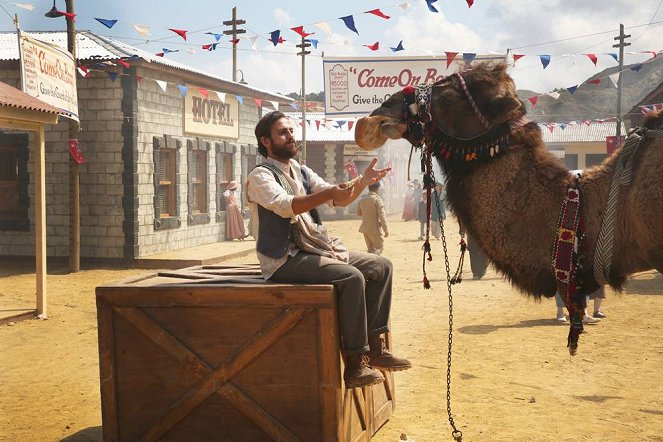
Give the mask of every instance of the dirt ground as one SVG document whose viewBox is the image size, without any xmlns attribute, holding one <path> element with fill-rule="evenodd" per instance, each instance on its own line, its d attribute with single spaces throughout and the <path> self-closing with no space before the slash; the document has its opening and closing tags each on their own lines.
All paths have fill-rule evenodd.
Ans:
<svg viewBox="0 0 663 442">
<path fill-rule="evenodd" d="M 555 321 L 555 304 L 552 298 L 537 302 L 517 292 L 491 269 L 482 280 L 473 281 L 466 263 L 464 283 L 454 287 L 454 338 L 451 400 L 454 420 L 465 441 L 663 441 L 663 338 L 663 276 L 653 271 L 634 275 L 621 295 L 609 291 L 603 308 L 609 318 L 587 328 L 588 332 L 581 337 L 579 354 L 571 359 L 565 346 L 568 328 Z M 28 320 L 0 327 L 0 441 L 101 441 L 101 428 L 95 287 L 145 272 L 140 270 L 91 267 L 83 265 L 84 271 L 68 275 L 64 269 L 53 265 L 48 274 L 49 320 Z M 417 442 L 452 440 L 446 409 L 446 365 L 448 314 L 448 299 L 441 242 L 433 242 L 433 261 L 427 269 L 433 290 L 423 290 L 421 282 L 421 242 L 417 240 L 419 224 L 392 218 L 385 253 L 395 264 L 395 288 L 392 315 L 392 327 L 395 352 L 412 360 L 413 369 L 396 374 L 396 412 L 373 439 L 379 442 L 397 442 L 402 432 Z M 0 263 L 0 306 L 33 304 L 34 275 L 26 265 Z M 358 221 L 328 222 L 332 232 L 339 232 L 350 247 L 364 249 L 363 239 L 357 231 Z M 447 221 L 446 226 L 452 272 L 458 262 L 458 230 L 454 221 Z M 254 255 L 233 262 L 255 262 Z"/>
</svg>

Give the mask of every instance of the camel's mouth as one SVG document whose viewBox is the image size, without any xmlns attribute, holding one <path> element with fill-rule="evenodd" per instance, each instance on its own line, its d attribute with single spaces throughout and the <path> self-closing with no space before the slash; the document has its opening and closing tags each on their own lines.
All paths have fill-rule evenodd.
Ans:
<svg viewBox="0 0 663 442">
<path fill-rule="evenodd" d="M 377 115 L 360 118 L 355 127 L 355 139 L 359 147 L 365 150 L 373 150 L 380 147 L 389 139 L 401 139 L 406 129 L 406 124 L 392 118 L 384 116 Z"/>
</svg>

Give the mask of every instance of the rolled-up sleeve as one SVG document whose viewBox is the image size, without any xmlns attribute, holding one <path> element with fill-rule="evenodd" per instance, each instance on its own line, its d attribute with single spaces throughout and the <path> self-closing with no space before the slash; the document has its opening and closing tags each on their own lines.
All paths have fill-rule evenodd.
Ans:
<svg viewBox="0 0 663 442">
<path fill-rule="evenodd" d="M 296 216 L 292 208 L 293 195 L 289 195 L 275 179 L 271 171 L 263 167 L 257 167 L 248 175 L 248 191 L 247 193 L 249 201 L 256 203 L 284 218 L 293 218 Z"/>
</svg>

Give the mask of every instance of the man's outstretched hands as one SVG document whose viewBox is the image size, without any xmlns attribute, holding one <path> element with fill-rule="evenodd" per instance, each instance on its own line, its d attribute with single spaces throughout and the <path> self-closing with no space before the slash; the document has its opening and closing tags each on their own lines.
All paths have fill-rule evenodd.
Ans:
<svg viewBox="0 0 663 442">
<path fill-rule="evenodd" d="M 363 177 L 364 185 L 368 186 L 375 183 L 379 181 L 387 175 L 392 168 L 388 168 L 376 169 L 374 168 L 377 162 L 377 158 L 374 158 L 367 168 L 364 170 Z"/>
<path fill-rule="evenodd" d="M 349 182 L 337 184 L 332 190 L 333 201 L 336 205 L 345 206 L 349 204 L 357 198 L 367 186 L 378 182 L 387 175 L 391 168 L 375 169 L 377 158 L 374 158 L 366 169 L 359 180 L 353 180 Z"/>
</svg>

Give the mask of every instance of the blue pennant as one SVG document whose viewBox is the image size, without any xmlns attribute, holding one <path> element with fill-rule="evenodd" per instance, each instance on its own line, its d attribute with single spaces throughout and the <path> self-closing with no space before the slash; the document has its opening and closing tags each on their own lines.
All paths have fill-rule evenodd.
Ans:
<svg viewBox="0 0 663 442">
<path fill-rule="evenodd" d="M 566 88 L 567 90 L 570 94 L 574 94 L 576 91 L 578 87 L 577 85 L 574 86 Z"/>
<path fill-rule="evenodd" d="M 404 50 L 403 43 L 402 45 L 402 40 L 401 40 L 396 47 L 390 47 L 390 49 L 394 52 L 396 52 Z"/>
<path fill-rule="evenodd" d="M 218 34 L 210 32 L 207 32 L 204 34 L 213 35 L 217 42 L 219 41 L 222 35 L 220 34 Z"/>
<path fill-rule="evenodd" d="M 111 28 L 116 24 L 118 20 L 112 19 L 95 18 L 98 22 L 110 29 Z"/>
<path fill-rule="evenodd" d="M 440 12 L 432 5 L 438 0 L 426 0 L 427 5 L 430 12 L 436 13 Z"/>
<path fill-rule="evenodd" d="M 188 89 L 188 87 L 184 85 L 178 84 L 177 86 L 179 89 L 183 97 L 185 97 L 187 93 Z"/>
<path fill-rule="evenodd" d="M 551 60 L 551 56 L 549 55 L 539 55 L 540 59 L 544 69 L 548 66 Z"/>
<path fill-rule="evenodd" d="M 352 15 L 347 15 L 349 16 L 340 17 L 339 19 L 343 20 L 344 24 L 352 31 L 358 34 L 359 36 L 359 33 L 355 26 L 354 19 Z"/>
<path fill-rule="evenodd" d="M 272 42 L 274 46 L 277 46 L 279 42 L 280 34 L 280 30 L 275 30 L 270 33 L 271 37 L 270 36 L 270 41 Z"/>
</svg>

